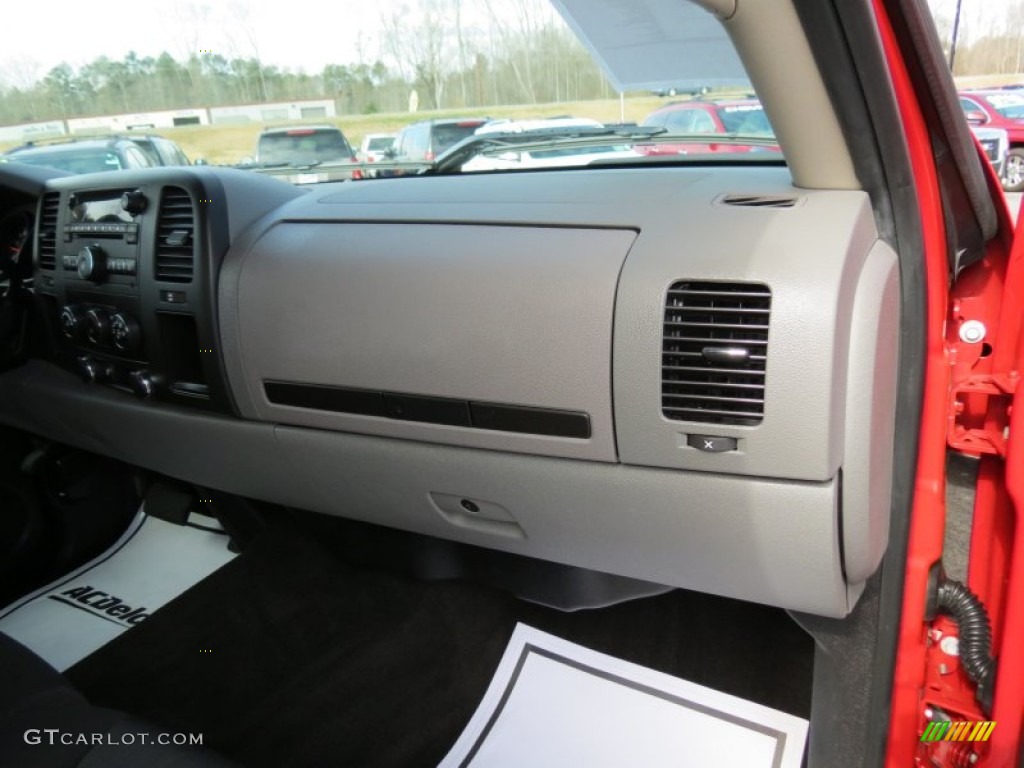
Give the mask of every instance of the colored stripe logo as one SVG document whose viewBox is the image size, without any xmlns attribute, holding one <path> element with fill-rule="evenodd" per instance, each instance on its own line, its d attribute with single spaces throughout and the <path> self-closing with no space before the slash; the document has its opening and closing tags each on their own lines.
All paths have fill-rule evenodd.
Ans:
<svg viewBox="0 0 1024 768">
<path fill-rule="evenodd" d="M 983 742 L 989 739 L 996 723 L 992 721 L 937 721 L 929 723 L 921 737 L 921 742 L 954 741 L 966 741 Z"/>
</svg>

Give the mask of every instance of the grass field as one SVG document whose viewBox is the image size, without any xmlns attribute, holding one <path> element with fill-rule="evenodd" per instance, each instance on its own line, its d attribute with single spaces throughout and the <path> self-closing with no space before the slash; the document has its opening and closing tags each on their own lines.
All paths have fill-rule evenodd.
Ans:
<svg viewBox="0 0 1024 768">
<path fill-rule="evenodd" d="M 536 105 L 506 106 L 459 110 L 428 111 L 345 116 L 311 121 L 317 123 L 333 123 L 341 128 L 353 146 L 358 146 L 365 134 L 395 132 L 407 124 L 417 120 L 466 116 L 523 119 L 568 115 L 592 118 L 602 122 L 618 122 L 620 118 L 620 103 L 617 99 Z M 240 125 L 191 126 L 153 131 L 178 143 L 192 159 L 203 158 L 214 164 L 234 164 L 254 154 L 258 133 L 269 124 L 252 123 Z M 669 100 L 651 96 L 639 96 L 625 99 L 624 117 L 626 121 L 640 121 L 648 114 Z M 0 144 L 0 151 L 5 151 L 20 142 Z"/>
</svg>

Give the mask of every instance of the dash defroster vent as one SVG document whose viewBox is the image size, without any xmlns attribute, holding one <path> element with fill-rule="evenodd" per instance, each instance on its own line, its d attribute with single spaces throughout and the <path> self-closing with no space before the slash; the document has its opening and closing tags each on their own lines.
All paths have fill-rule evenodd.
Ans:
<svg viewBox="0 0 1024 768">
<path fill-rule="evenodd" d="M 155 274 L 157 280 L 168 282 L 188 283 L 192 280 L 194 261 L 194 250 L 196 246 L 193 203 L 191 196 L 186 190 L 176 187 L 165 187 L 162 192 L 157 227 L 157 240 Z"/>
<path fill-rule="evenodd" d="M 662 369 L 662 411 L 665 417 L 674 420 L 751 426 L 761 423 L 764 412 L 766 359 L 771 298 L 770 289 L 765 285 L 749 283 L 678 281 L 668 289 L 664 321 Z"/>
<path fill-rule="evenodd" d="M 792 208 L 797 204 L 798 200 L 797 196 L 787 195 L 738 194 L 730 194 L 721 198 L 721 204 L 740 207 L 763 208 Z"/>
</svg>

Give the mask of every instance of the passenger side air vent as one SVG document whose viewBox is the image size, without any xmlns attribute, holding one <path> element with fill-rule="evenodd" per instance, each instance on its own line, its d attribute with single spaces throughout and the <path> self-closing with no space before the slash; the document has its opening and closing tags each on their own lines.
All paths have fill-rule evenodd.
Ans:
<svg viewBox="0 0 1024 768">
<path fill-rule="evenodd" d="M 53 192 L 44 194 L 42 200 L 39 226 L 38 259 L 39 269 L 52 270 L 56 268 L 56 248 L 60 201 L 59 193 Z"/>
<path fill-rule="evenodd" d="M 679 281 L 670 286 L 667 295 L 663 336 L 662 381 L 662 412 L 665 417 L 674 420 L 751 426 L 762 422 L 764 409 L 766 359 L 771 293 L 766 285 L 747 283 Z"/>
<path fill-rule="evenodd" d="M 167 282 L 187 283 L 192 281 L 194 261 L 195 235 L 193 203 L 190 195 L 186 190 L 176 187 L 165 187 L 162 192 L 157 225 L 157 238 L 155 272 L 155 279 Z"/>
<path fill-rule="evenodd" d="M 792 208 L 798 203 L 798 197 L 790 195 L 768 195 L 746 194 L 730 194 L 720 199 L 721 204 L 742 207 L 771 208 Z"/>
</svg>

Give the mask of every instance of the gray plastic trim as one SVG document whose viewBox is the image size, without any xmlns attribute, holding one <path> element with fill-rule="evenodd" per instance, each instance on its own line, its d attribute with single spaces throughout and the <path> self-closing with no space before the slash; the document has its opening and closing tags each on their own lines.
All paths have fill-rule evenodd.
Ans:
<svg viewBox="0 0 1024 768">
<path fill-rule="evenodd" d="M 678 227 L 671 231 L 643 228 L 622 271 L 616 308 L 614 359 L 615 418 L 620 460 L 625 463 L 822 482 L 835 477 L 842 463 L 847 430 L 854 430 L 850 440 L 866 439 L 870 421 L 860 418 L 848 423 L 845 412 L 849 348 L 859 274 L 877 236 L 867 196 L 863 192 L 803 192 L 801 205 L 785 209 L 728 207 L 699 201 L 677 212 Z M 767 361 L 764 417 L 760 426 L 748 427 L 669 420 L 661 414 L 662 327 L 667 289 L 680 279 L 751 282 L 769 285 L 772 295 Z M 690 434 L 735 437 L 739 448 L 728 453 L 705 453 L 687 444 Z"/>
<path fill-rule="evenodd" d="M 900 290 L 897 256 L 891 247 L 879 240 L 870 252 L 857 282 L 849 349 L 849 366 L 845 421 L 847 425 L 843 449 L 842 536 L 846 577 L 852 583 L 864 582 L 877 568 L 888 544 L 891 497 L 899 346 Z"/>
<path fill-rule="evenodd" d="M 450 447 L 408 441 L 255 423 L 139 401 L 122 393 L 84 384 L 51 364 L 34 362 L 0 376 L 0 420 L 29 432 L 215 489 L 643 580 L 702 591 L 829 616 L 844 616 L 850 609 L 838 551 L 837 487 L 834 482 L 806 483 L 665 470 Z M 521 538 L 453 525 L 437 512 L 431 493 L 485 501 L 496 516 L 516 521 L 525 535 Z"/>
<path fill-rule="evenodd" d="M 245 255 L 239 272 L 235 305 L 222 304 L 222 314 L 233 311 L 240 338 L 224 347 L 230 370 L 240 370 L 246 395 L 238 400 L 242 416 L 261 420 L 485 448 L 615 461 L 610 384 L 613 304 L 619 271 L 636 233 L 625 230 L 402 224 L 282 223 L 270 229 Z M 550 437 L 403 421 L 275 404 L 267 399 L 261 383 L 269 379 L 583 412 L 590 415 L 592 434 L 589 439 Z"/>
</svg>

